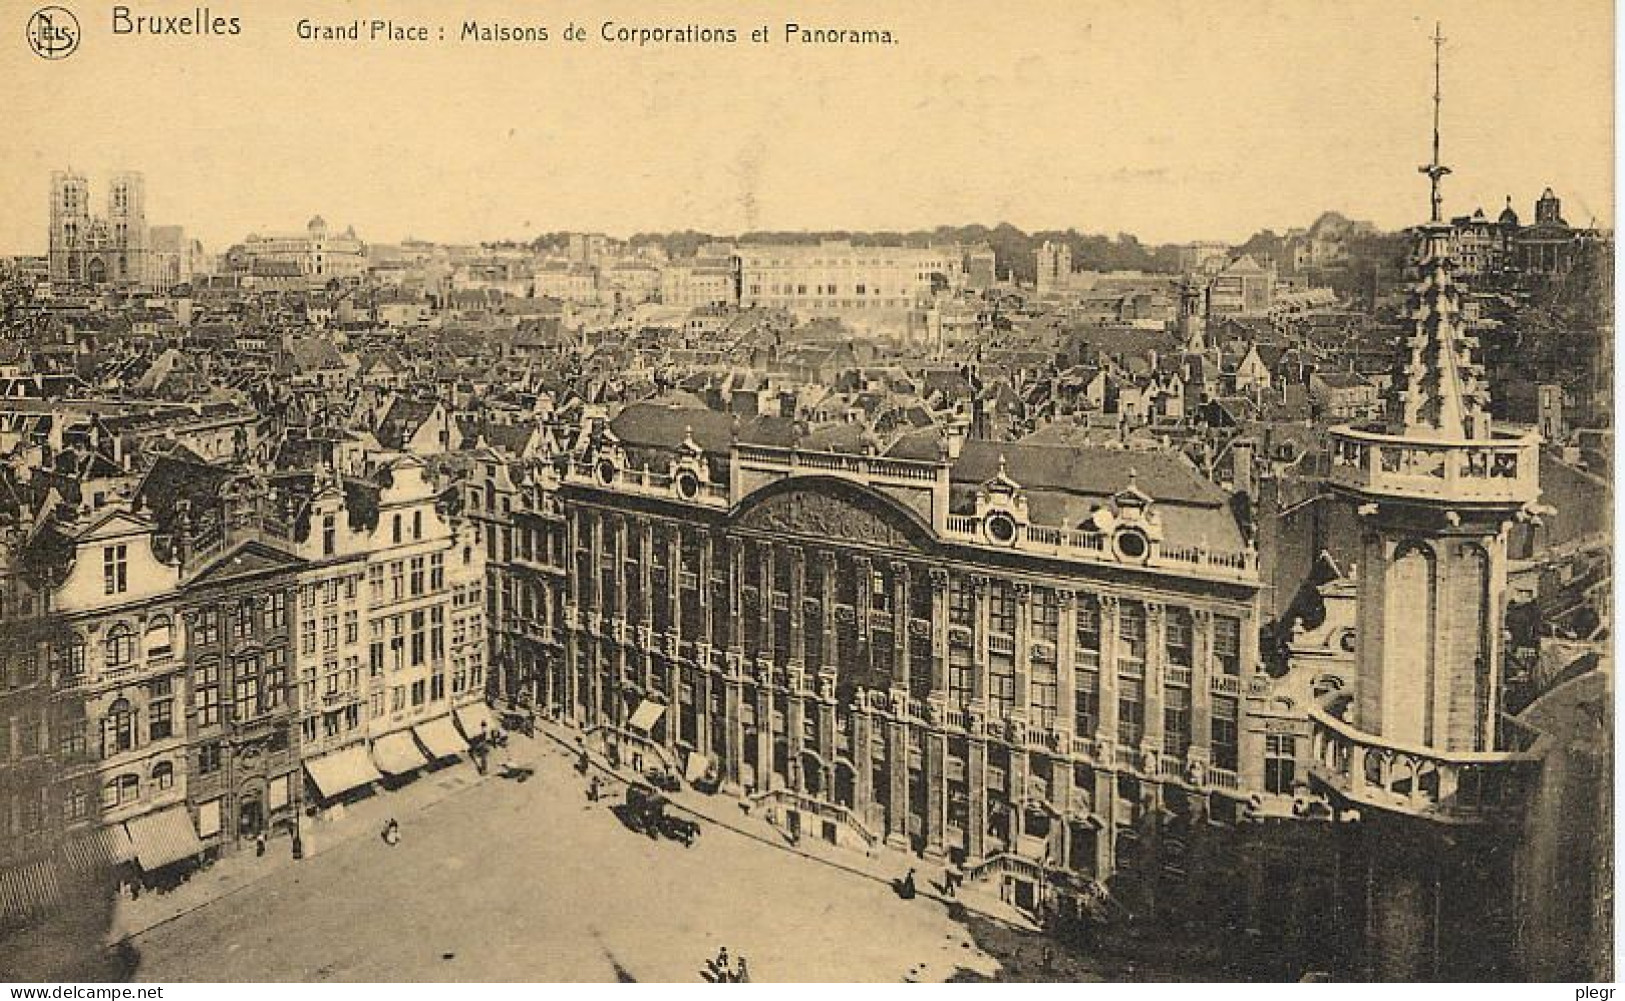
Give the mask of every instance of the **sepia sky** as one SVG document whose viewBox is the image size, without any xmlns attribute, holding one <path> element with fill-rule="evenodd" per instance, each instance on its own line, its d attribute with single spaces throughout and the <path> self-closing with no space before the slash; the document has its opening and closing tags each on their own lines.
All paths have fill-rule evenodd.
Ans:
<svg viewBox="0 0 1625 1001">
<path fill-rule="evenodd" d="M 527 238 L 545 230 L 596 230 L 897 229 L 976 223 L 1134 233 L 1145 240 L 1242 239 L 1258 228 L 1304 226 L 1325 208 L 1397 228 L 1426 213 L 1426 182 L 1415 170 L 1428 159 L 1433 22 L 1444 21 L 1446 212 L 1499 211 L 1507 194 L 1526 218 L 1542 186 L 1554 187 L 1572 224 L 1612 225 L 1612 6 L 1604 0 L 1480 0 L 1411 4 L 1395 0 L 1167 2 L 897 0 L 722 3 L 590 0 L 343 3 L 336 0 L 132 0 L 136 13 L 189 14 L 195 6 L 242 20 L 240 37 L 114 37 L 110 4 L 63 0 L 85 27 L 82 48 L 64 61 L 42 61 L 26 46 L 23 29 L 36 0 L 0 0 L 0 70 L 8 122 L 0 152 L 0 254 L 44 252 L 49 171 L 69 166 L 89 175 L 98 213 L 111 169 L 144 170 L 150 223 L 179 223 L 217 250 L 251 232 L 298 230 L 315 212 L 371 241 Z M 445 28 L 446 42 L 374 46 L 298 40 L 293 25 L 302 16 L 332 22 L 379 16 Z M 737 46 L 613 46 L 597 39 L 602 21 L 736 26 Z M 782 42 L 784 21 L 893 29 L 900 43 L 885 47 L 789 47 Z M 541 45 L 464 44 L 454 40 L 464 19 L 547 25 L 553 40 Z M 570 20 L 588 28 L 589 43 L 562 41 Z M 751 45 L 750 28 L 772 25 L 772 43 Z"/>
</svg>

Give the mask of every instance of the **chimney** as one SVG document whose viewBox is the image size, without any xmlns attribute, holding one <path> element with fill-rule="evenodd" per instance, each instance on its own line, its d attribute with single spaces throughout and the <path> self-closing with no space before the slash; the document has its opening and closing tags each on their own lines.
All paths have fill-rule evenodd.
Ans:
<svg viewBox="0 0 1625 1001">
<path fill-rule="evenodd" d="M 1245 493 L 1250 497 L 1257 497 L 1257 485 L 1254 474 L 1255 444 L 1250 438 L 1239 438 L 1231 445 L 1232 459 L 1232 485 L 1236 491 Z"/>
</svg>

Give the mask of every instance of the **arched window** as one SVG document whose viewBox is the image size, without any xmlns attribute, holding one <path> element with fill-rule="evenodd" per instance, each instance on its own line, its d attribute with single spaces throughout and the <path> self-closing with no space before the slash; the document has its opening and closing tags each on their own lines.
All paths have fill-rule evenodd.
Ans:
<svg viewBox="0 0 1625 1001">
<path fill-rule="evenodd" d="M 135 744 L 135 714 L 133 708 L 128 700 L 121 698 L 113 703 L 103 721 L 103 756 L 108 757 L 134 749 Z"/>
<path fill-rule="evenodd" d="M 155 616 L 147 625 L 144 641 L 145 654 L 148 658 L 168 656 L 172 652 L 173 630 L 169 616 Z"/>
<path fill-rule="evenodd" d="M 127 665 L 133 662 L 136 656 L 136 640 L 134 631 L 126 624 L 121 622 L 116 624 L 109 629 L 106 640 L 106 667 L 115 668 Z"/>
<path fill-rule="evenodd" d="M 159 791 L 172 789 L 174 782 L 174 767 L 171 762 L 165 761 L 157 764 L 153 769 L 152 777 Z"/>
<path fill-rule="evenodd" d="M 127 773 L 117 778 L 118 792 L 118 802 L 123 803 L 131 803 L 140 799 L 140 781 L 139 776 L 133 773 Z"/>
<path fill-rule="evenodd" d="M 402 520 L 399 513 L 392 515 L 392 543 L 397 544 L 402 543 Z"/>
<path fill-rule="evenodd" d="M 421 510 L 414 510 L 412 514 L 412 538 L 415 540 L 422 538 L 422 514 Z"/>
</svg>

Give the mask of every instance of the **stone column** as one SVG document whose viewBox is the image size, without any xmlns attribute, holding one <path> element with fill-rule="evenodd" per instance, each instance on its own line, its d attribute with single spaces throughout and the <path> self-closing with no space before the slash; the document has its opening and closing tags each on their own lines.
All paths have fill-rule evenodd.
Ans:
<svg viewBox="0 0 1625 1001">
<path fill-rule="evenodd" d="M 726 681 L 724 710 L 725 716 L 725 737 L 721 755 L 724 778 L 730 787 L 737 790 L 740 786 L 743 741 L 744 737 L 741 706 L 744 695 L 742 684 L 738 678 L 730 677 Z M 673 729 L 668 720 L 667 733 Z"/>
<path fill-rule="evenodd" d="M 931 684 L 931 693 L 945 696 L 947 692 L 947 667 L 949 647 L 949 609 L 948 605 L 949 571 L 934 567 L 930 572 L 932 596 L 931 629 L 932 660 L 931 665 Z"/>
<path fill-rule="evenodd" d="M 774 664 L 775 668 L 782 667 L 775 658 L 775 627 L 772 604 L 775 579 L 775 561 L 784 557 L 777 544 L 758 544 L 758 552 L 764 554 L 758 567 L 754 568 L 758 576 L 757 581 L 760 646 L 758 655 L 762 659 Z"/>
<path fill-rule="evenodd" d="M 788 657 L 792 664 L 805 664 L 803 599 L 805 595 L 805 554 L 800 546 L 790 546 L 787 551 L 791 569 L 790 587 L 787 597 L 789 638 Z"/>
<path fill-rule="evenodd" d="M 914 641 L 910 636 L 908 627 L 910 606 L 911 572 L 907 563 L 896 561 L 891 566 L 893 577 L 893 652 L 894 669 L 891 681 L 892 687 L 908 695 L 912 695 L 910 650 Z"/>
<path fill-rule="evenodd" d="M 973 702 L 986 707 L 990 695 L 988 638 L 990 627 L 990 579 L 985 575 L 978 574 L 972 577 L 972 585 L 975 590 L 975 634 L 973 638 L 973 681 L 972 690 Z"/>
<path fill-rule="evenodd" d="M 967 841 L 967 854 L 971 860 L 980 860 L 985 853 L 986 840 L 988 795 L 986 786 L 987 748 L 985 739 L 977 734 L 968 740 L 966 771 L 966 783 L 968 792 Z"/>
<path fill-rule="evenodd" d="M 1056 648 L 1057 700 L 1055 729 L 1060 733 L 1062 741 L 1060 752 L 1064 755 L 1070 754 L 1069 738 L 1074 733 L 1076 714 L 1076 669 L 1075 664 L 1076 600 L 1074 592 L 1063 590 L 1058 592 L 1059 621 Z M 1070 789 L 1070 778 L 1065 785 Z"/>
<path fill-rule="evenodd" d="M 837 555 L 833 550 L 823 549 L 817 553 L 816 558 L 822 561 L 822 582 L 820 611 L 823 634 L 823 663 L 829 670 L 834 671 L 837 665 L 836 650 L 836 627 L 835 608 L 837 591 L 836 586 L 836 576 L 839 567 Z"/>
<path fill-rule="evenodd" d="M 765 684 L 757 684 L 755 691 L 757 710 L 757 773 L 756 777 L 758 789 L 765 791 L 775 788 L 775 772 L 773 766 L 773 753 L 774 733 L 773 718 L 774 708 L 771 688 Z"/>
<path fill-rule="evenodd" d="M 889 806 L 886 839 L 890 846 L 907 849 L 910 845 L 909 830 L 909 818 L 911 811 L 911 800 L 909 784 L 909 749 L 907 724 L 896 718 L 886 720 L 887 762 L 889 787 Z"/>
<path fill-rule="evenodd" d="M 939 728 L 934 727 L 924 735 L 924 745 L 922 749 L 926 799 L 924 806 L 924 828 L 925 854 L 927 858 L 938 859 L 944 857 L 944 831 L 946 824 L 946 780 L 947 736 Z"/>
<path fill-rule="evenodd" d="M 1165 729 L 1163 679 L 1166 643 L 1165 626 L 1166 613 L 1164 605 L 1159 602 L 1147 602 L 1145 608 L 1147 633 L 1143 700 L 1144 698 L 1145 725 L 1142 749 L 1155 754 L 1160 762 Z M 1160 766 L 1157 774 L 1160 779 Z"/>
<path fill-rule="evenodd" d="M 1013 586 L 1016 603 L 1016 621 L 1014 641 L 1015 666 L 1015 687 L 1012 713 L 1017 720 L 1025 722 L 1034 719 L 1029 704 L 1030 694 L 1032 627 L 1032 585 L 1022 580 Z"/>
<path fill-rule="evenodd" d="M 1212 709 L 1211 686 L 1213 677 L 1217 674 L 1213 662 L 1213 624 L 1211 610 L 1204 608 L 1193 608 L 1191 612 L 1192 632 L 1191 729 L 1192 751 L 1198 753 L 1187 756 L 1192 760 L 1211 761 Z"/>
<path fill-rule="evenodd" d="M 1099 595 L 1099 608 L 1101 620 L 1100 681 L 1100 732 L 1106 742 L 1115 747 L 1117 740 L 1119 712 L 1119 691 L 1117 657 L 1118 627 L 1118 597 L 1113 594 Z M 1116 770 L 1115 754 L 1108 754 L 1099 762 L 1103 767 Z"/>
<path fill-rule="evenodd" d="M 858 705 L 852 713 L 853 738 L 853 750 L 852 755 L 855 771 L 855 812 L 872 831 L 875 826 L 874 818 L 877 806 L 873 787 L 872 726 L 874 721 L 870 710 L 865 706 Z"/>
</svg>

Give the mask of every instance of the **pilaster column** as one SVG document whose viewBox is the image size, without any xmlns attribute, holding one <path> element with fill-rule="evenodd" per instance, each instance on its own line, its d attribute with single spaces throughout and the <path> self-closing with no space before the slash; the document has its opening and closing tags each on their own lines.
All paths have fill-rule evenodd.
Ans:
<svg viewBox="0 0 1625 1001">
<path fill-rule="evenodd" d="M 929 858 L 941 858 L 944 853 L 944 832 L 946 824 L 946 774 L 947 736 L 939 730 L 934 729 L 926 732 L 922 748 L 926 801 L 923 805 L 925 852 Z"/>
<path fill-rule="evenodd" d="M 892 655 L 895 665 L 891 683 L 893 688 L 912 695 L 910 651 L 915 640 L 909 635 L 908 625 L 910 608 L 911 570 L 905 562 L 897 561 L 891 565 L 893 577 L 893 638 L 894 648 Z"/>
<path fill-rule="evenodd" d="M 1100 734 L 1115 747 L 1117 740 L 1119 712 L 1119 690 L 1117 654 L 1119 627 L 1118 621 L 1119 601 L 1115 594 L 1103 594 L 1098 597 L 1101 621 L 1100 682 Z M 1105 768 L 1116 769 L 1115 755 L 1109 760 L 1103 760 L 1099 763 Z"/>
<path fill-rule="evenodd" d="M 889 785 L 889 808 L 887 816 L 887 843 L 896 847 L 909 848 L 909 819 L 911 811 L 911 801 L 909 781 L 909 746 L 906 724 L 898 719 L 887 719 L 886 724 L 888 781 Z"/>
<path fill-rule="evenodd" d="M 1057 699 L 1055 728 L 1062 734 L 1063 740 L 1074 732 L 1076 713 L 1076 670 L 1075 666 L 1076 602 L 1073 592 L 1063 590 L 1058 593 L 1059 619 L 1056 649 Z M 1070 753 L 1070 748 L 1063 743 L 1060 750 L 1063 755 Z M 1070 780 L 1063 784 L 1070 789 Z"/>
<path fill-rule="evenodd" d="M 741 769 L 744 733 L 741 708 L 743 693 L 741 682 L 735 678 L 729 678 L 726 683 L 724 698 L 725 736 L 721 757 L 725 781 L 734 788 L 739 788 L 741 781 Z M 667 730 L 669 734 L 673 725 L 668 721 Z"/>
<path fill-rule="evenodd" d="M 839 569 L 837 555 L 833 550 L 821 549 L 815 556 L 821 563 L 820 619 L 823 637 L 822 648 L 822 662 L 832 671 L 838 667 L 838 655 L 846 653 L 837 650 L 835 608 L 837 591 L 836 578 Z"/>
<path fill-rule="evenodd" d="M 949 622 L 948 591 L 950 580 L 949 571 L 934 567 L 930 572 L 932 598 L 931 621 L 931 641 L 932 649 L 930 690 L 934 694 L 945 695 L 947 691 L 947 666 L 949 646 Z"/>
<path fill-rule="evenodd" d="M 872 724 L 874 719 L 867 707 L 857 707 L 852 714 L 853 741 L 852 756 L 855 772 L 855 813 L 872 827 L 874 812 L 876 806 L 873 784 Z"/>
<path fill-rule="evenodd" d="M 1211 610 L 1204 608 L 1193 608 L 1191 612 L 1192 629 L 1191 736 L 1193 750 L 1200 750 L 1200 760 L 1211 760 L 1212 713 L 1211 680 L 1216 673 L 1213 664 L 1213 624 Z"/>
<path fill-rule="evenodd" d="M 774 722 L 774 707 L 771 689 L 767 685 L 758 684 L 755 689 L 757 712 L 757 754 L 756 779 L 758 790 L 767 791 L 778 787 L 773 764 Z"/>
<path fill-rule="evenodd" d="M 1015 665 L 1015 685 L 1013 712 L 1019 719 L 1024 721 L 1032 719 L 1029 703 L 1030 691 L 1032 630 L 1031 620 L 1032 606 L 1032 585 L 1023 581 L 1015 583 L 1014 588 L 1016 603 L 1016 631 L 1014 639 Z"/>
<path fill-rule="evenodd" d="M 985 739 L 978 736 L 968 739 L 966 770 L 966 782 L 968 795 L 967 826 L 967 854 L 972 861 L 983 858 L 986 848 L 987 813 L 988 799 L 986 784 L 987 762 L 987 748 Z"/>
<path fill-rule="evenodd" d="M 787 597 L 789 638 L 788 655 L 791 662 L 805 665 L 804 630 L 804 616 L 802 604 L 805 593 L 805 554 L 800 546 L 789 546 L 787 551 L 791 569 L 789 593 Z"/>
<path fill-rule="evenodd" d="M 977 574 L 972 577 L 975 599 L 975 634 L 973 638 L 973 648 L 974 656 L 972 678 L 972 700 L 979 705 L 986 705 L 990 693 L 988 636 L 990 628 L 990 579 L 985 575 Z"/>
<path fill-rule="evenodd" d="M 1160 758 L 1165 728 L 1163 678 L 1165 655 L 1165 607 L 1159 602 L 1147 602 L 1145 607 L 1147 632 L 1144 689 L 1143 693 L 1145 718 L 1143 745 L 1154 751 Z"/>
</svg>

